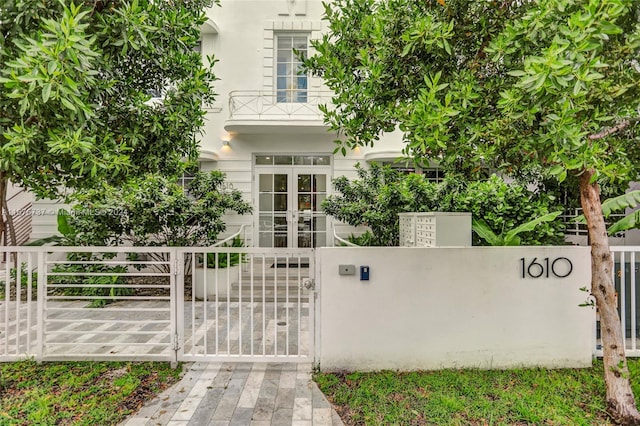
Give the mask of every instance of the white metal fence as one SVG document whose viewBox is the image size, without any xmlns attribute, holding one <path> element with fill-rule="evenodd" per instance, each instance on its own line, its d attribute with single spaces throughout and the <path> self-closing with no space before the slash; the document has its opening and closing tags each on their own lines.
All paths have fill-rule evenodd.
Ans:
<svg viewBox="0 0 640 426">
<path fill-rule="evenodd" d="M 621 319 L 623 333 L 625 340 L 625 348 L 627 356 L 634 357 L 640 357 L 640 264 L 640 246 L 617 246 L 611 247 L 614 263 L 614 267 L 612 273 L 617 294 L 619 315 Z M 597 344 L 595 352 L 596 356 L 602 356 L 602 351 L 600 343 L 600 336 L 599 321 L 596 322 L 596 332 Z"/>
<path fill-rule="evenodd" d="M 164 360 L 174 362 L 185 359 L 245 359 L 289 361 L 311 360 L 313 353 L 313 314 L 314 292 L 311 286 L 313 275 L 313 252 L 268 250 L 244 248 L 91 247 L 1 247 L 7 255 L 0 277 L 0 362 L 31 358 L 41 361 L 58 360 Z M 208 279 L 208 269 L 219 274 Z"/>
<path fill-rule="evenodd" d="M 266 249 L 242 247 L 188 248 L 144 247 L 0 247 L 7 260 L 0 268 L 0 361 L 11 361 L 28 358 L 39 360 L 162 360 L 171 361 L 204 359 L 294 362 L 312 360 L 314 355 L 315 281 L 315 252 L 310 249 Z M 613 276 L 618 294 L 619 308 L 628 356 L 640 357 L 640 246 L 611 247 L 614 258 Z M 597 343 L 594 354 L 601 357 L 599 321 L 594 326 Z"/>
<path fill-rule="evenodd" d="M 172 253 L 169 249 L 148 247 L 143 249 L 94 247 L 2 247 L 7 254 L 0 285 L 0 355 L 1 360 L 12 360 L 32 357 L 38 360 L 70 360 L 139 359 L 175 361 L 175 351 L 171 350 L 175 342 L 175 278 L 170 271 Z"/>
</svg>

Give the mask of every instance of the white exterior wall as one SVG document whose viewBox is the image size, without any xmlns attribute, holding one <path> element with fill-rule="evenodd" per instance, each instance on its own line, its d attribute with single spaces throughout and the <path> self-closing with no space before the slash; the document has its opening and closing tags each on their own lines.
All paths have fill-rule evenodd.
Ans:
<svg viewBox="0 0 640 426">
<path fill-rule="evenodd" d="M 253 185 L 253 154 L 298 153 L 314 153 L 331 154 L 335 148 L 336 133 L 328 132 L 319 113 L 316 120 L 309 120 L 308 114 L 302 114 L 298 117 L 263 117 L 242 121 L 241 126 L 234 126 L 234 120 L 230 120 L 230 93 L 236 91 L 261 91 L 268 94 L 275 91 L 275 65 L 274 50 L 277 33 L 307 33 L 311 39 L 320 38 L 327 24 L 321 19 L 324 9 L 320 0 L 297 0 L 293 3 L 285 0 L 272 1 L 225 0 L 221 6 L 210 9 L 208 15 L 218 29 L 218 34 L 203 33 L 202 44 L 203 55 L 214 55 L 218 61 L 213 68 L 219 79 L 216 83 L 217 102 L 208 112 L 204 135 L 201 139 L 202 161 L 202 170 L 220 170 L 226 173 L 228 183 L 243 192 L 244 196 L 257 207 Z M 402 148 L 401 135 L 395 134 L 386 138 L 373 148 L 360 148 L 343 156 L 337 153 L 332 160 L 332 178 L 340 176 L 355 177 L 354 166 L 356 162 L 366 164 L 365 155 L 377 152 L 389 153 L 385 158 L 396 158 Z M 241 216 L 229 215 L 227 219 L 228 228 L 226 235 L 236 231 L 242 223 L 252 227 L 253 220 L 250 215 Z M 310 94 L 327 90 L 319 78 L 309 77 L 308 88 Z M 351 227 L 331 222 L 328 227 L 332 230 L 335 225 L 339 234 L 344 237 L 353 231 Z M 223 141 L 229 141 L 229 146 L 223 146 Z M 217 161 L 207 161 L 213 157 Z"/>
<path fill-rule="evenodd" d="M 33 203 L 33 208 L 31 213 L 32 217 L 32 226 L 31 239 L 34 240 L 42 238 L 46 238 L 58 234 L 57 227 L 57 215 L 59 209 L 69 209 L 68 205 L 63 203 L 54 201 L 47 199 L 37 200 Z"/>
<path fill-rule="evenodd" d="M 590 283 L 590 252 L 588 247 L 485 247 L 463 248 L 400 248 L 319 248 L 316 283 L 320 283 L 317 322 L 316 352 L 322 370 L 357 370 L 361 371 L 385 369 L 404 370 L 474 367 L 482 368 L 543 367 L 590 367 L 595 344 L 594 335 L 595 309 L 577 306 L 585 301 L 589 294 L 579 290 Z M 550 277 L 522 278 L 521 258 L 525 258 L 527 264 L 536 257 L 542 263 L 546 257 L 552 261 L 562 257 L 571 260 L 573 271 L 565 278 Z M 338 265 L 355 264 L 357 275 L 338 275 Z M 370 267 L 370 281 L 361 281 L 358 272 L 363 265 Z M 565 275 L 566 261 L 560 260 L 555 267 L 559 275 Z"/>
<path fill-rule="evenodd" d="M 6 194 L 7 208 L 13 220 L 14 231 L 19 245 L 30 238 L 31 224 L 34 219 L 35 213 L 33 204 L 34 198 L 32 193 L 24 189 L 9 182 Z M 9 235 L 4 236 L 10 242 L 12 241 Z"/>
</svg>

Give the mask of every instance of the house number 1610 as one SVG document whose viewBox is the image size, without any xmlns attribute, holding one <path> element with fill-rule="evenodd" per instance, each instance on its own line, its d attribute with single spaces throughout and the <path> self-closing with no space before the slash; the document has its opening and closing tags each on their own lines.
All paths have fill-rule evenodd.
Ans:
<svg viewBox="0 0 640 426">
<path fill-rule="evenodd" d="M 520 258 L 521 266 L 521 274 L 522 278 L 539 278 L 543 277 L 548 278 L 552 275 L 558 278 L 564 278 L 568 276 L 572 273 L 573 266 L 572 263 L 568 258 L 560 257 L 553 259 L 547 257 L 539 260 L 536 256 L 530 261 L 524 258 Z"/>
</svg>

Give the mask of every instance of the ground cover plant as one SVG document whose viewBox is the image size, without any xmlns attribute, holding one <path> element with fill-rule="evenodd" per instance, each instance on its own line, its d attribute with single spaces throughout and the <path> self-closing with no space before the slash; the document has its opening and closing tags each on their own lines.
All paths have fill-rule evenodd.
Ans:
<svg viewBox="0 0 640 426">
<path fill-rule="evenodd" d="M 505 370 L 452 370 L 404 373 L 387 371 L 368 373 L 316 373 L 313 378 L 334 406 L 346 425 L 380 425 L 384 424 L 425 425 L 614 425 L 606 412 L 605 387 L 601 361 L 597 361 L 592 368 L 552 370 L 540 369 Z M 640 361 L 633 359 L 628 362 L 633 390 L 636 395 L 640 395 Z"/>
<path fill-rule="evenodd" d="M 168 363 L 150 362 L 68 362 L 36 364 L 33 360 L 13 363 L 0 363 L 0 425 L 115 425 L 140 408 L 142 404 L 178 380 L 182 369 L 172 369 Z"/>
</svg>

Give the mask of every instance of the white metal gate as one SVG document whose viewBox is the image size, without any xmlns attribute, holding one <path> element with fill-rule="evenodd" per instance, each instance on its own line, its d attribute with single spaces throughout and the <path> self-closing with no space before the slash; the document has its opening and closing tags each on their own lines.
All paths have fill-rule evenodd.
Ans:
<svg viewBox="0 0 640 426">
<path fill-rule="evenodd" d="M 178 261 L 177 300 L 178 360 L 200 360 L 306 362 L 313 360 L 314 350 L 314 334 L 315 276 L 314 253 L 313 249 L 285 249 L 230 247 L 179 249 L 177 257 Z"/>
<path fill-rule="evenodd" d="M 261 249 L 242 247 L 192 248 L 159 247 L 0 247 L 0 253 L 6 253 L 8 261 L 0 266 L 0 362 L 31 358 L 41 361 L 66 360 L 146 360 L 171 361 L 205 359 L 292 362 L 312 361 L 314 354 L 314 304 L 315 300 L 314 253 L 313 249 Z"/>
</svg>

